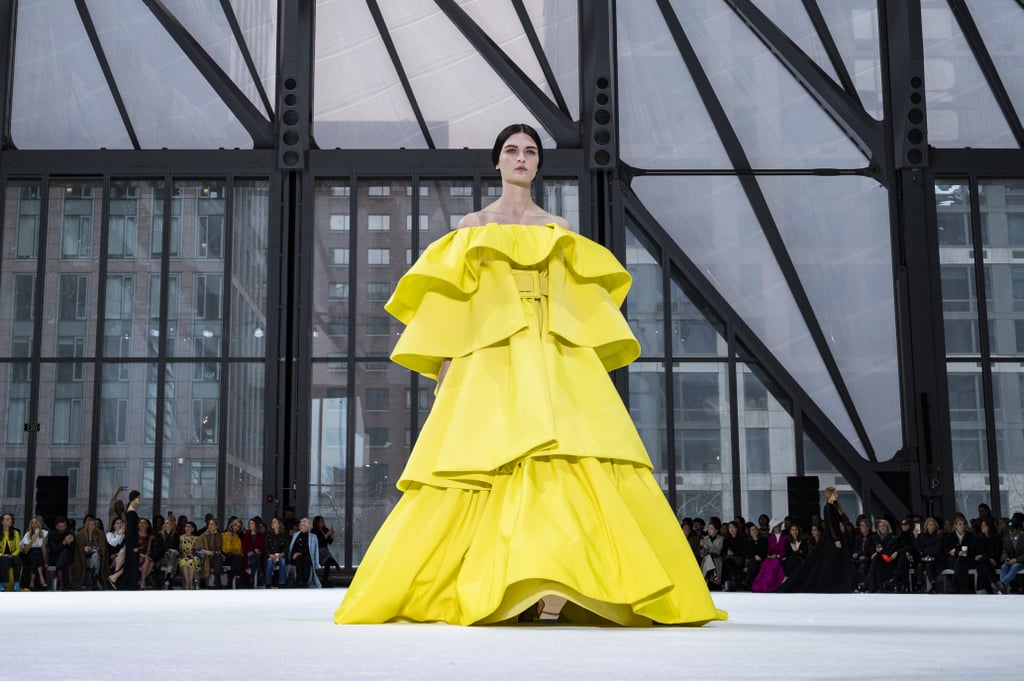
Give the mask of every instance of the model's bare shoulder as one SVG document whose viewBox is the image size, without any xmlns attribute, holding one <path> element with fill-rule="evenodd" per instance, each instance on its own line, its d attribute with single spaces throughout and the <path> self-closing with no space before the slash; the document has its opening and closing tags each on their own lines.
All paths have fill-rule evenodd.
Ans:
<svg viewBox="0 0 1024 681">
<path fill-rule="evenodd" d="M 555 215 L 551 215 L 549 222 L 552 222 L 563 228 L 568 230 L 572 230 L 572 227 L 568 220 L 563 217 Z"/>
<path fill-rule="evenodd" d="M 484 224 L 483 217 L 480 212 L 472 212 L 463 216 L 459 221 L 457 228 L 463 228 L 479 226 Z"/>
</svg>

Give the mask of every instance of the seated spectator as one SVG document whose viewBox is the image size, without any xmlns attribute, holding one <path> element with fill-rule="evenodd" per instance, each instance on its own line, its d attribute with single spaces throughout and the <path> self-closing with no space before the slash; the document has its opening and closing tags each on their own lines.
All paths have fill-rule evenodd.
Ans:
<svg viewBox="0 0 1024 681">
<path fill-rule="evenodd" d="M 974 593 L 974 587 L 970 580 L 968 572 L 974 563 L 974 557 L 977 553 L 975 536 L 967 528 L 967 520 L 961 515 L 957 515 L 953 525 L 953 530 L 946 535 L 944 545 L 944 551 L 947 561 L 947 568 L 953 570 L 952 589 L 955 593 Z"/>
<path fill-rule="evenodd" d="M 851 556 L 857 575 L 857 591 L 864 591 L 867 587 L 867 577 L 871 561 L 871 556 L 875 551 L 875 547 L 878 543 L 878 537 L 871 529 L 870 521 L 863 516 L 858 519 L 858 532 L 853 541 Z"/>
<path fill-rule="evenodd" d="M 265 537 L 265 548 L 267 557 L 265 571 L 265 587 L 270 589 L 273 584 L 272 578 L 274 569 L 278 569 L 278 579 L 277 586 L 285 586 L 287 579 L 287 553 L 291 538 L 285 530 L 283 523 L 278 517 L 274 516 L 271 521 L 271 530 Z"/>
<path fill-rule="evenodd" d="M 782 559 L 786 549 L 787 537 L 782 533 L 782 521 L 773 521 L 771 525 L 771 532 L 767 538 L 767 543 L 766 555 L 752 584 L 752 591 L 768 593 L 775 591 L 786 578 L 782 563 Z"/>
<path fill-rule="evenodd" d="M 311 534 L 311 526 L 308 518 L 302 518 L 299 523 L 298 530 L 292 537 L 288 551 L 291 564 L 295 565 L 296 575 L 296 586 L 306 586 L 314 588 L 321 588 L 321 584 L 316 573 L 316 567 L 319 563 L 318 545 L 315 534 Z"/>
<path fill-rule="evenodd" d="M 27 528 L 21 539 L 21 554 L 25 573 L 29 574 L 28 590 L 46 590 L 47 586 L 46 568 L 47 564 L 47 539 L 48 533 L 40 516 L 36 516 L 31 519 Z M 22 583 L 26 579 L 23 574 Z"/>
<path fill-rule="evenodd" d="M 76 589 L 84 587 L 91 590 L 99 587 L 101 578 L 106 576 L 108 566 L 106 548 L 107 544 L 104 534 L 100 528 L 98 519 L 89 514 L 85 519 L 83 526 L 76 534 L 75 541 L 75 556 L 72 566 L 72 586 Z"/>
<path fill-rule="evenodd" d="M 53 529 L 47 534 L 47 560 L 49 565 L 55 567 L 55 576 L 64 591 L 71 587 L 70 568 L 74 558 L 75 544 L 74 534 L 66 517 L 57 517 Z"/>
<path fill-rule="evenodd" d="M 945 564 L 944 541 L 938 521 L 934 517 L 929 517 L 924 520 L 922 532 L 916 538 L 915 546 L 929 584 L 929 592 L 934 593 L 936 582 Z"/>
<path fill-rule="evenodd" d="M 125 534 L 125 521 L 121 518 L 115 518 L 111 530 L 106 533 L 106 539 L 108 547 L 107 553 L 110 558 L 110 567 L 107 579 L 111 589 L 116 589 L 118 580 L 121 576 L 124 570 L 125 557 L 126 557 L 124 544 Z"/>
<path fill-rule="evenodd" d="M 810 533 L 808 539 L 808 552 L 814 548 L 821 539 L 822 535 L 821 525 L 819 523 L 810 525 Z"/>
<path fill-rule="evenodd" d="M 176 570 L 179 558 L 179 536 L 176 523 L 173 514 L 168 514 L 163 523 L 160 530 L 154 537 L 153 556 L 154 565 L 163 575 L 157 580 L 165 589 L 169 589 Z"/>
<path fill-rule="evenodd" d="M 6 585 L 9 581 L 13 582 L 13 592 L 21 591 L 20 581 L 23 565 L 21 555 L 21 545 L 20 532 L 13 527 L 14 515 L 5 512 L 0 518 L 0 590 L 6 590 Z"/>
<path fill-rule="evenodd" d="M 136 555 L 139 566 L 139 576 L 140 578 L 138 588 L 143 589 L 147 589 L 147 580 L 153 568 L 152 550 L 154 537 L 151 531 L 151 522 L 146 518 L 140 518 L 138 524 L 138 546 L 134 551 Z"/>
<path fill-rule="evenodd" d="M 989 505 L 985 503 L 980 503 L 978 506 L 978 516 L 970 522 L 970 531 L 974 534 L 976 538 L 980 536 L 981 530 L 981 522 L 985 520 L 991 520 L 994 529 L 996 524 Z"/>
<path fill-rule="evenodd" d="M 1016 520 L 1010 520 L 1007 527 L 1007 533 L 1002 542 L 1000 577 L 995 586 L 1000 593 L 1005 593 L 1010 590 L 1016 577 L 1024 565 L 1024 537 L 1021 533 L 1021 526 Z"/>
<path fill-rule="evenodd" d="M 263 567 L 263 557 L 265 550 L 265 538 L 262 524 L 258 517 L 254 517 L 249 520 L 248 531 L 242 536 L 242 549 L 246 562 L 245 583 L 253 587 L 257 586 L 258 578 Z"/>
<path fill-rule="evenodd" d="M 758 528 L 760 537 L 767 539 L 771 532 L 771 520 L 769 516 L 765 514 L 761 514 L 758 518 Z"/>
<path fill-rule="evenodd" d="M 196 573 L 199 568 L 200 560 L 196 550 L 199 538 L 196 534 L 196 524 L 187 520 L 184 525 L 184 532 L 179 538 L 179 553 L 178 566 L 182 575 L 184 590 L 194 590 L 196 582 Z"/>
<path fill-rule="evenodd" d="M 890 585 L 895 592 L 904 593 L 913 591 L 912 577 L 911 573 L 913 566 L 919 559 L 916 547 L 916 540 L 912 516 L 907 516 L 900 522 L 900 531 L 897 538 L 896 556 Z"/>
<path fill-rule="evenodd" d="M 1002 551 L 1002 539 L 997 532 L 994 518 L 990 516 L 979 519 L 980 534 L 976 540 L 976 554 L 973 559 L 977 577 L 977 588 L 991 594 L 995 592 Z"/>
<path fill-rule="evenodd" d="M 196 552 L 201 560 L 201 584 L 208 587 L 223 586 L 221 579 L 224 560 L 222 549 L 222 536 L 219 531 L 219 527 L 215 518 L 210 517 L 207 521 L 206 529 L 196 542 Z"/>
<path fill-rule="evenodd" d="M 723 541 L 722 566 L 722 580 L 723 590 L 735 590 L 743 587 L 744 570 L 747 551 L 746 540 L 740 533 L 740 525 L 734 520 L 729 523 Z"/>
<path fill-rule="evenodd" d="M 866 582 L 867 590 L 872 593 L 877 593 L 883 584 L 892 578 L 897 556 L 898 542 L 897 538 L 892 532 L 891 525 L 887 519 L 882 518 L 877 521 L 876 543 L 870 553 L 868 574 Z"/>
<path fill-rule="evenodd" d="M 230 568 L 230 583 L 234 586 L 235 580 L 243 578 L 245 562 L 242 543 L 242 524 L 240 519 L 233 517 L 229 522 L 225 531 L 222 535 L 221 549 L 223 554 L 225 564 Z M 225 574 L 224 579 L 229 579 Z"/>
<path fill-rule="evenodd" d="M 319 558 L 324 571 L 322 583 L 326 586 L 330 587 L 330 570 L 332 566 L 340 571 L 340 565 L 331 553 L 330 546 L 334 541 L 334 533 L 333 529 L 327 526 L 323 516 L 319 515 L 314 518 L 313 525 L 313 531 L 316 536 L 318 544 Z M 697 542 L 697 549 L 699 552 L 699 533 L 694 529 L 692 536 Z"/>
<path fill-rule="evenodd" d="M 720 521 L 716 518 L 711 518 L 707 526 L 707 535 L 701 539 L 701 550 L 700 563 L 703 575 L 709 587 L 716 590 L 721 587 L 723 542 L 724 538 L 720 532 Z"/>
<path fill-rule="evenodd" d="M 788 539 L 786 543 L 786 550 L 782 560 L 784 572 L 787 578 L 795 573 L 806 559 L 809 549 L 810 543 L 803 535 L 802 528 L 796 524 L 791 524 L 788 529 Z"/>
</svg>

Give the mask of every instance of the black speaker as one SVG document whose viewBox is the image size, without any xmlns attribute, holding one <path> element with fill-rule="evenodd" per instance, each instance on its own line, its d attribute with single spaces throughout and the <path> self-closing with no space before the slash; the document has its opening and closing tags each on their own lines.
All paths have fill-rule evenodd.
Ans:
<svg viewBox="0 0 1024 681">
<path fill-rule="evenodd" d="M 819 478 L 815 476 L 787 476 L 788 514 L 803 524 L 807 523 L 811 517 L 820 513 L 819 502 Z"/>
<path fill-rule="evenodd" d="M 37 515 L 42 515 L 48 525 L 52 527 L 56 518 L 61 517 L 67 517 L 68 512 L 69 480 L 68 476 L 37 476 L 36 482 L 35 505 Z"/>
</svg>

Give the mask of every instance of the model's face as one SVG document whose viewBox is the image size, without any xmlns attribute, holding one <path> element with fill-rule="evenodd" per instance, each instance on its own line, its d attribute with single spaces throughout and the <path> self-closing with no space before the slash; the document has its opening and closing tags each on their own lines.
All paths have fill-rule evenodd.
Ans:
<svg viewBox="0 0 1024 681">
<path fill-rule="evenodd" d="M 536 142 L 528 135 L 524 133 L 515 133 L 506 140 L 499 155 L 499 161 L 497 169 L 501 172 L 502 179 L 515 184 L 528 184 L 532 182 L 537 173 L 539 164 L 539 153 Z"/>
</svg>

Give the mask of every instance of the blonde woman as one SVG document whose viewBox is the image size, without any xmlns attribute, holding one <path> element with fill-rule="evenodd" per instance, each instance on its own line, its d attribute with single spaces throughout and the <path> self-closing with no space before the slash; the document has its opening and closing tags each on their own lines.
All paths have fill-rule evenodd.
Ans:
<svg viewBox="0 0 1024 681">
<path fill-rule="evenodd" d="M 29 525 L 21 540 L 21 553 L 24 561 L 27 565 L 30 576 L 29 590 L 45 590 L 47 581 L 46 577 L 47 551 L 46 545 L 48 532 L 41 517 L 36 515 L 30 520 Z"/>
</svg>

